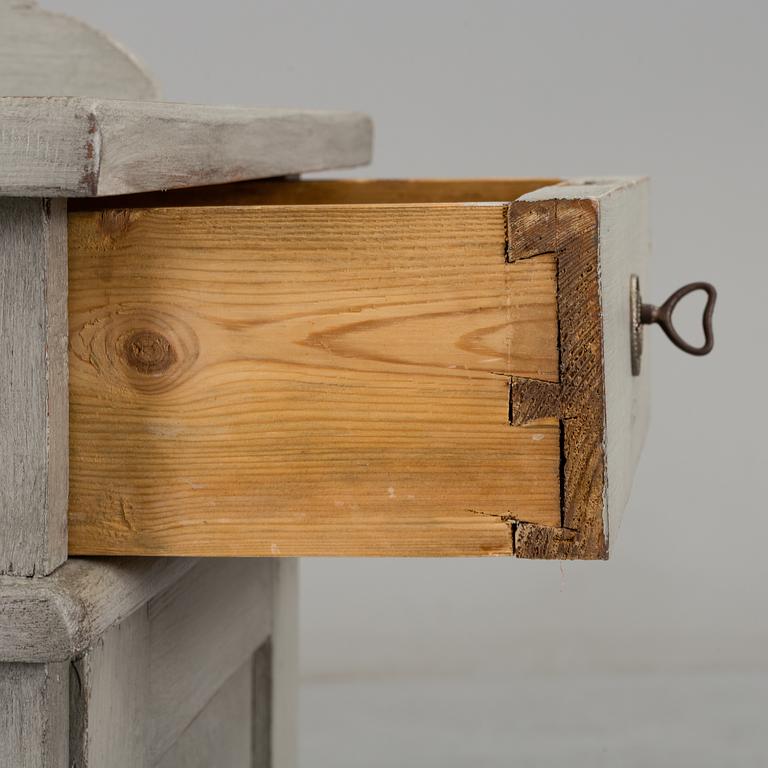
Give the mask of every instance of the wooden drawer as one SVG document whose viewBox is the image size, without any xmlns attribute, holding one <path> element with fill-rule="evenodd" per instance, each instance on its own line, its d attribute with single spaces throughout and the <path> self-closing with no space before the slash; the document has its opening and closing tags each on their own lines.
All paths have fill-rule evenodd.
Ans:
<svg viewBox="0 0 768 768">
<path fill-rule="evenodd" d="M 646 184 L 636 180 L 595 182 L 511 181 L 374 182 L 300 180 L 249 183 L 148 195 L 69 202 L 70 424 L 69 550 L 71 554 L 192 555 L 516 555 L 526 557 L 606 558 L 608 539 L 624 506 L 645 429 L 645 376 L 631 376 L 629 346 L 629 274 L 643 275 L 648 248 Z"/>
</svg>

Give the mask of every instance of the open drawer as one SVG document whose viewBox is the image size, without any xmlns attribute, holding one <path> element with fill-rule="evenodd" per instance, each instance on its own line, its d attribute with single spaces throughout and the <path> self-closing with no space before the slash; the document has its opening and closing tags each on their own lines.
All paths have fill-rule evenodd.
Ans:
<svg viewBox="0 0 768 768">
<path fill-rule="evenodd" d="M 649 248 L 646 185 L 641 179 L 570 182 L 525 180 L 380 182 L 275 180 L 116 198 L 69 200 L 70 428 L 69 552 L 78 555 L 505 555 L 603 559 L 626 501 L 646 426 L 646 376 L 632 376 L 630 353 L 630 276 L 643 277 Z"/>
</svg>

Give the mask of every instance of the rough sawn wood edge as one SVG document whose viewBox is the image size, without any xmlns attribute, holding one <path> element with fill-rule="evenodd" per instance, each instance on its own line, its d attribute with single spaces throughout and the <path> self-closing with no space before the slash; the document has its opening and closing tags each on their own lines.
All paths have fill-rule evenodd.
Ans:
<svg viewBox="0 0 768 768">
<path fill-rule="evenodd" d="M 558 326 L 560 357 L 560 382 L 556 384 L 512 377 L 510 391 L 510 423 L 519 425 L 541 418 L 558 418 L 561 423 L 562 456 L 561 481 L 562 518 L 560 527 L 549 527 L 520 521 L 512 523 L 514 554 L 519 557 L 539 559 L 604 559 L 608 555 L 603 523 L 605 457 L 604 446 L 604 392 L 598 271 L 598 207 L 593 200 L 523 200 L 512 202 L 509 208 L 509 243 L 508 260 L 513 262 L 543 255 L 557 255 Z"/>
<path fill-rule="evenodd" d="M 512 520 L 515 556 L 542 559 L 608 559 L 608 518 L 618 519 L 631 485 L 631 476 L 647 427 L 647 381 L 636 382 L 630 375 L 628 354 L 625 367 L 621 360 L 622 318 L 626 298 L 620 272 L 644 268 L 647 252 L 647 179 L 641 178 L 575 179 L 526 194 L 509 207 L 509 261 L 515 261 L 547 254 L 557 256 L 560 381 L 556 384 L 513 378 L 510 389 L 510 423 L 521 424 L 543 417 L 560 418 L 562 441 L 562 524 L 554 528 Z M 616 224 L 636 220 L 627 230 Z M 631 431 L 617 440 L 617 429 Z M 633 242 L 616 242 L 617 233 Z M 624 390 L 633 389 L 630 397 Z"/>
</svg>

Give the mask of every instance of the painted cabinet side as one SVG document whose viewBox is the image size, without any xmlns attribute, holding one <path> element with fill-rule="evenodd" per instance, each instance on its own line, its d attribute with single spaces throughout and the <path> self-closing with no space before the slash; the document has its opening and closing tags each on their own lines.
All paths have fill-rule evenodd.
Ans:
<svg viewBox="0 0 768 768">
<path fill-rule="evenodd" d="M 0 198 L 0 361 L 0 501 L 0 574 L 28 576 L 49 574 L 67 558 L 68 443 L 67 236 L 66 201 L 58 200 Z"/>
</svg>

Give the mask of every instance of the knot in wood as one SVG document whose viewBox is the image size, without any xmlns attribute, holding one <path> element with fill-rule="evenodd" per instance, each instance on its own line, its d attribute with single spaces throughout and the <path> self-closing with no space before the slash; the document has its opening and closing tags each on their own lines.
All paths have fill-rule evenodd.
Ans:
<svg viewBox="0 0 768 768">
<path fill-rule="evenodd" d="M 124 353 L 127 363 L 138 372 L 149 375 L 162 373 L 169 369 L 177 359 L 176 353 L 170 341 L 163 335 L 151 330 L 139 330 L 130 335 L 124 345 Z"/>
</svg>

